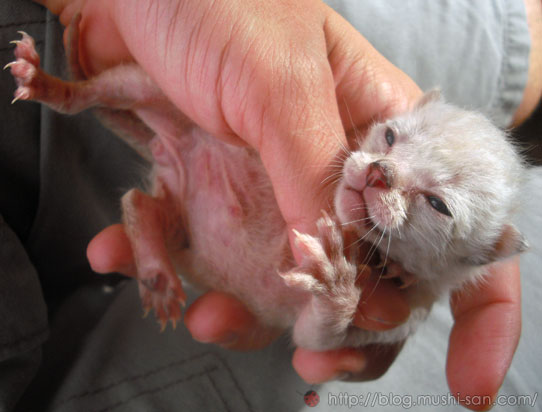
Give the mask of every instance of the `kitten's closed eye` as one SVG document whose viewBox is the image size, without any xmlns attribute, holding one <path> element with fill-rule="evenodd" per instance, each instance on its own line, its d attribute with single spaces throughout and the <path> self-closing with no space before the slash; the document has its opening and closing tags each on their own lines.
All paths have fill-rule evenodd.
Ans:
<svg viewBox="0 0 542 412">
<path fill-rule="evenodd" d="M 395 135 L 393 130 L 389 127 L 386 129 L 385 136 L 386 140 L 388 144 L 390 147 L 394 144 L 395 140 Z"/>
<path fill-rule="evenodd" d="M 440 213 L 446 215 L 450 217 L 452 217 L 452 215 L 445 203 L 439 198 L 435 196 L 431 195 L 426 196 L 426 197 L 430 205 L 436 210 Z"/>
</svg>

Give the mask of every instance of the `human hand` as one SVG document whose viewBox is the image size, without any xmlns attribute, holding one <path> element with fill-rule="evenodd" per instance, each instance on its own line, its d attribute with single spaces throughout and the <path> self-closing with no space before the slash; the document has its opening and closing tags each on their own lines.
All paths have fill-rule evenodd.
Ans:
<svg viewBox="0 0 542 412">
<path fill-rule="evenodd" d="M 404 110 L 419 97 L 420 91 L 412 81 L 378 54 L 363 37 L 329 8 L 317 1 L 283 1 L 270 4 L 251 0 L 183 2 L 162 0 L 133 3 L 126 0 L 74 0 L 42 0 L 46 5 L 61 14 L 62 22 L 67 23 L 75 11 L 82 10 L 82 63 L 87 73 L 94 73 L 125 60 L 135 59 L 152 77 L 174 103 L 199 125 L 219 138 L 240 144 L 249 144 L 258 150 L 272 181 L 281 211 L 289 227 L 304 232 L 311 232 L 322 208 L 328 204 L 332 189 L 321 184 L 345 141 L 343 125 L 348 134 L 355 129 L 364 130 L 373 119 L 387 117 Z M 298 349 L 294 357 L 294 365 L 302 377 L 311 382 L 327 380 L 344 371 L 364 378 L 370 370 L 380 370 L 370 376 L 374 378 L 384 371 L 394 357 L 396 348 L 385 359 L 369 357 L 365 349 L 335 351 L 317 354 Z M 205 331 L 201 330 L 212 312 L 216 315 L 215 305 L 232 308 L 237 304 L 213 294 L 205 296 L 187 311 L 187 325 L 196 338 L 206 335 L 208 341 L 221 342 L 229 329 L 235 328 L 239 310 L 228 322 L 212 325 Z M 89 247 L 89 257 L 95 269 L 115 268 L 114 253 L 104 245 L 123 244 L 117 228 L 99 235 Z M 498 312 L 494 302 L 496 291 L 487 291 L 476 298 Z M 452 343 L 449 358 L 469 370 L 454 353 L 465 348 Z M 458 318 L 456 329 L 473 332 L 463 321 L 469 317 L 465 314 Z M 479 387 L 476 383 L 469 387 L 476 393 L 486 393 L 486 386 Z M 448 373 L 451 387 L 457 386 L 458 375 Z M 456 314 L 466 305 L 466 299 L 457 299 Z M 501 347 L 501 353 L 514 351 L 509 341 Z M 242 347 L 243 328 L 234 347 Z M 471 341 L 471 353 L 483 348 Z M 501 286 L 498 290 L 513 300 L 512 295 Z M 393 288 L 378 288 L 386 293 L 395 293 Z M 245 325 L 253 324 L 254 320 L 246 320 Z M 493 394 L 499 389 L 492 384 Z M 512 304 L 508 309 L 519 310 Z M 507 269 L 501 265 L 500 274 Z"/>
<path fill-rule="evenodd" d="M 474 396 L 487 396 L 494 399 L 509 367 L 518 342 L 521 329 L 521 313 L 519 271 L 518 258 L 492 266 L 491 282 L 486 282 L 454 294 L 451 301 L 455 322 L 450 338 L 447 367 L 447 375 L 451 393 L 463 401 Z M 208 292 L 187 309 L 184 321 L 192 336 L 199 341 L 213 343 L 232 349 L 243 350 L 255 349 L 266 346 L 277 336 L 277 332 L 264 327 L 250 314 L 240 302 L 228 295 L 217 292 Z M 373 345 L 357 349 L 350 348 L 324 352 L 312 352 L 298 347 L 292 361 L 296 370 L 308 383 L 320 383 L 337 378 L 360 381 L 378 378 L 384 373 L 400 351 L 402 344 L 392 346 L 381 346 Z M 93 239 L 88 248 L 88 257 L 94 269 L 100 273 L 118 272 L 130 276 L 135 276 L 135 265 L 129 242 L 121 224 L 107 228 Z M 367 300 L 355 320 L 356 326 L 376 330 L 388 328 L 408 315 L 399 299 L 393 299 L 394 288 L 387 286 L 378 288 L 371 298 Z M 487 403 L 475 405 L 471 403 L 464 405 L 473 409 L 486 409 Z M 382 319 L 384 323 L 375 322 L 370 319 Z"/>
</svg>

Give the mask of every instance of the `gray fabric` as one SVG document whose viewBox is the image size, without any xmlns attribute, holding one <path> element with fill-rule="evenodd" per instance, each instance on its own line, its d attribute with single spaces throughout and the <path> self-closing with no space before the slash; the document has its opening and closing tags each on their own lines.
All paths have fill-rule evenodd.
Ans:
<svg viewBox="0 0 542 412">
<path fill-rule="evenodd" d="M 25 103 L 10 104 L 15 86 L 8 70 L 0 71 L 0 237 L 0 410 L 11 410 L 13 405 L 35 374 L 40 362 L 42 346 L 48 335 L 48 315 L 54 315 L 60 302 L 78 288 L 95 281 L 98 276 L 91 271 L 85 256 L 86 245 L 99 230 L 119 219 L 119 199 L 124 190 L 138 183 L 141 163 L 125 145 L 103 129 L 89 112 L 73 118 L 57 115 L 37 104 Z M 0 1 L 0 59 L 2 66 L 13 60 L 13 47 L 9 42 L 20 37 L 18 30 L 25 30 L 34 37 L 45 68 L 52 73 L 61 74 L 65 66 L 62 48 L 62 31 L 56 19 L 46 14 L 45 9 L 29 1 Z M 67 334 L 81 335 L 76 330 Z M 71 342 L 70 336 L 66 336 L 66 341 Z M 124 160 L 118 163 L 118 155 Z"/>
<path fill-rule="evenodd" d="M 153 319 L 142 320 L 139 300 L 134 282 L 126 282 L 115 288 L 114 278 L 93 274 L 85 259 L 86 244 L 98 231 L 119 219 L 119 196 L 138 183 L 144 165 L 131 150 L 101 127 L 89 112 L 66 118 L 36 104 L 21 102 L 9 105 L 15 85 L 5 70 L 0 73 L 0 242 L 0 411 L 10 411 L 21 395 L 17 411 L 68 411 L 233 410 L 237 411 L 304 410 L 303 394 L 311 388 L 298 378 L 290 364 L 292 350 L 285 338 L 255 353 L 235 353 L 192 341 L 183 327 L 160 335 Z M 449 100 L 494 114 L 500 124 L 506 124 L 520 101 L 526 78 L 529 41 L 521 1 L 395 1 L 329 0 L 330 4 L 347 17 L 376 47 L 426 89 L 440 84 Z M 328 406 L 329 395 L 347 391 L 350 395 L 376 394 L 447 394 L 444 365 L 450 317 L 446 304 L 437 307 L 427 325 L 409 342 L 386 376 L 375 382 L 359 384 L 335 382 L 315 388 L 321 396 L 320 410 L 345 410 L 349 408 Z M 502 391 L 507 394 L 532 394 L 541 378 L 540 334 L 535 303 L 541 299 L 542 286 L 536 270 L 542 265 L 540 251 L 536 247 L 523 258 L 524 288 L 524 328 L 521 344 Z M 12 61 L 12 48 L 7 43 L 17 37 L 16 30 L 25 30 L 35 38 L 46 70 L 58 75 L 64 72 L 64 58 L 61 47 L 61 29 L 56 19 L 28 0 L 0 0 L 0 63 Z M 534 246 L 541 223 L 525 218 L 521 223 Z M 532 209 L 542 200 L 530 198 Z M 381 410 L 401 410 L 384 406 Z"/>
<path fill-rule="evenodd" d="M 502 127 L 509 126 L 515 109 L 521 101 L 527 77 L 528 59 L 524 58 L 528 53 L 530 42 L 523 1 L 519 0 L 486 0 L 480 1 L 458 0 L 389 0 L 383 1 L 361 0 L 326 0 L 327 4 L 349 20 L 352 25 L 360 32 L 389 60 L 412 77 L 423 90 L 440 87 L 449 101 L 461 106 L 482 111 Z"/>
<path fill-rule="evenodd" d="M 38 166 L 39 150 L 39 116 L 40 108 L 28 106 L 16 111 L 10 108 L 9 103 L 13 88 L 13 83 L 8 72 L 3 70 L 0 74 L 0 116 L 1 120 L 0 125 L 0 410 L 12 410 L 21 395 L 38 370 L 41 359 L 41 347 L 47 336 L 47 310 L 36 269 L 30 260 L 27 250 L 22 239 L 27 236 L 32 222 L 27 218 L 35 213 L 38 194 L 39 176 Z M 23 8 L 13 2 L 0 2 L 0 60 L 7 63 L 12 53 L 8 38 L 14 35 L 19 27 L 43 27 L 45 13 L 38 7 Z"/>
</svg>

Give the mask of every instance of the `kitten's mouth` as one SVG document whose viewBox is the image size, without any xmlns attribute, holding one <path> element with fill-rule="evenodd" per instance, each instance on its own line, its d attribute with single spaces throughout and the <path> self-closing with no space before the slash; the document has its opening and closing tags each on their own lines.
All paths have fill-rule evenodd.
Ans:
<svg viewBox="0 0 542 412">
<path fill-rule="evenodd" d="M 380 229 L 379 225 L 374 221 L 372 217 L 367 214 L 368 210 L 365 210 L 365 218 L 360 219 L 360 229 L 366 233 L 370 232 L 376 234 L 374 235 L 381 236 L 386 231 Z M 364 192 L 364 187 L 361 191 L 350 186 L 346 186 L 345 190 L 352 193 L 357 197 L 359 197 L 363 204 L 365 209 L 367 208 L 367 203 L 365 199 Z"/>
</svg>

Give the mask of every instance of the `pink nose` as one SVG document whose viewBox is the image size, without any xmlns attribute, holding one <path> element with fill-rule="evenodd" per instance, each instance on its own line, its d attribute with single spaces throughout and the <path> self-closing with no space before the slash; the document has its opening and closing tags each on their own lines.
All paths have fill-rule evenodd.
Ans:
<svg viewBox="0 0 542 412">
<path fill-rule="evenodd" d="M 391 175 L 389 169 L 383 164 L 379 162 L 374 162 L 369 165 L 369 169 L 366 178 L 366 185 L 369 187 L 385 189 L 389 189 L 391 186 Z"/>
</svg>

